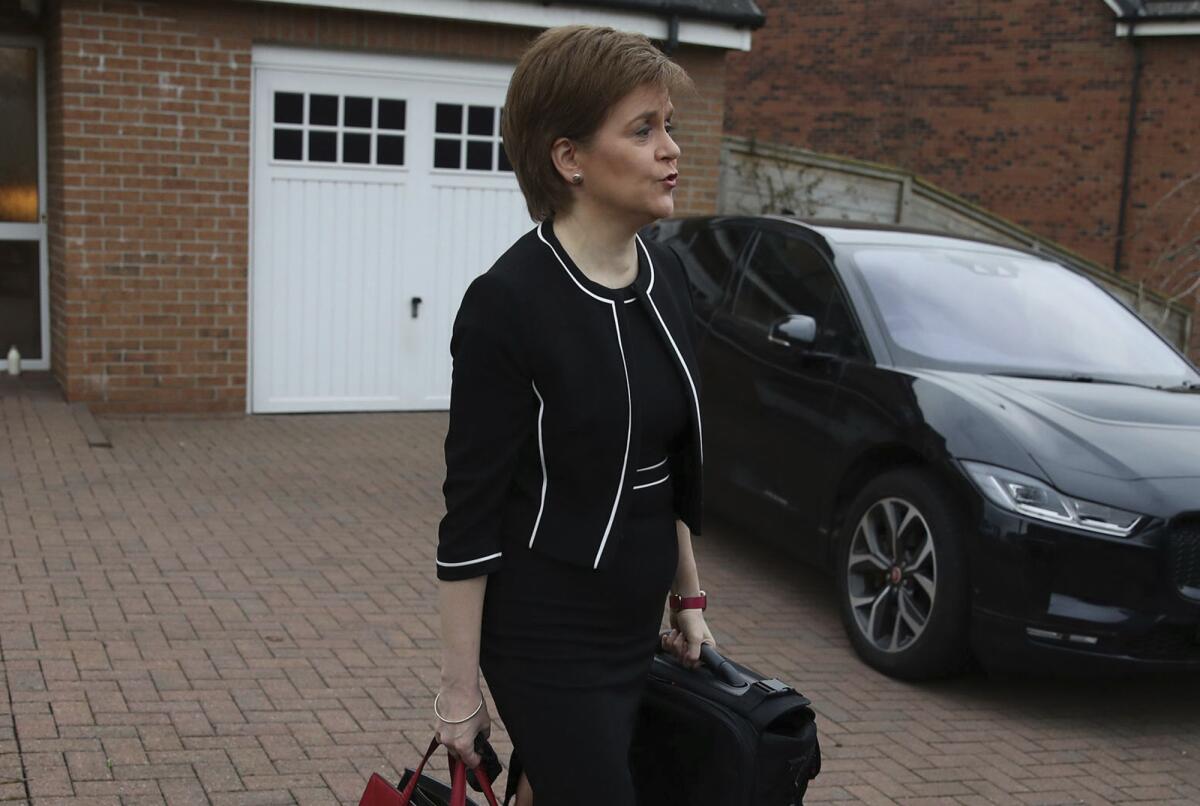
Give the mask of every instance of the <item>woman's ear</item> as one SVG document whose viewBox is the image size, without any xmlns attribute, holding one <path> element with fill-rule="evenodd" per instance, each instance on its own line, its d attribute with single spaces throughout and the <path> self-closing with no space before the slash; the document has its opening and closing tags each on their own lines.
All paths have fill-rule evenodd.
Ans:
<svg viewBox="0 0 1200 806">
<path fill-rule="evenodd" d="M 565 183 L 572 184 L 580 184 L 576 181 L 573 181 L 573 177 L 582 174 L 582 167 L 579 161 L 579 154 L 576 144 L 568 138 L 563 137 L 555 140 L 551 147 L 551 157 L 556 170 Z"/>
</svg>

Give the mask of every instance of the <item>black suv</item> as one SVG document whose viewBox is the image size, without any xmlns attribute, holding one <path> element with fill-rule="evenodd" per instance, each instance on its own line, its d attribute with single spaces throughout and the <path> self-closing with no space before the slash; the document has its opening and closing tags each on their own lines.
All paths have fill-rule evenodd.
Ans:
<svg viewBox="0 0 1200 806">
<path fill-rule="evenodd" d="M 862 658 L 887 674 L 916 680 L 960 670 L 971 649 L 987 667 L 1082 659 L 1089 668 L 1126 664 L 1200 668 L 1200 398 L 1200 377 L 1192 364 L 1121 303 L 1088 279 L 1031 251 L 907 229 L 771 217 L 719 217 L 660 221 L 645 233 L 679 253 L 692 285 L 702 377 L 707 502 L 729 519 L 833 570 L 846 629 Z"/>
</svg>

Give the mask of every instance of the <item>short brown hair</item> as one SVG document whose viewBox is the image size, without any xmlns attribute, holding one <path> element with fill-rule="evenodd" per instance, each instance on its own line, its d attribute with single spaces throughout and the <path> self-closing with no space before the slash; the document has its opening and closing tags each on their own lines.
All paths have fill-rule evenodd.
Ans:
<svg viewBox="0 0 1200 806">
<path fill-rule="evenodd" d="M 548 29 L 537 37 L 520 59 L 509 86 L 502 121 L 503 144 L 524 195 L 532 219 L 538 222 L 570 207 L 570 191 L 551 160 L 551 145 L 562 136 L 584 146 L 600 127 L 611 108 L 635 88 L 648 85 L 671 91 L 692 88 L 686 72 L 659 50 L 645 36 L 600 26 L 576 25 Z"/>
</svg>

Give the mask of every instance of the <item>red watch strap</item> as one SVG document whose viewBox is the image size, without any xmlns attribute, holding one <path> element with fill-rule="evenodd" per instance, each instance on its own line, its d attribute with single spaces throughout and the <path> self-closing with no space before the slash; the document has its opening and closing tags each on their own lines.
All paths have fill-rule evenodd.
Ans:
<svg viewBox="0 0 1200 806">
<path fill-rule="evenodd" d="M 683 597 L 678 594 L 671 594 L 668 603 L 669 609 L 676 612 L 686 609 L 695 609 L 706 610 L 707 602 L 707 597 L 705 591 L 701 590 L 698 596 L 693 596 Z"/>
</svg>

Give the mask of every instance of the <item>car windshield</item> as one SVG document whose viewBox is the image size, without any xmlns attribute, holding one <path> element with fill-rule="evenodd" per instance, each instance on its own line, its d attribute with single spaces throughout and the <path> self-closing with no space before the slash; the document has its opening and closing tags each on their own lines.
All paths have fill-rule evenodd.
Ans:
<svg viewBox="0 0 1200 806">
<path fill-rule="evenodd" d="M 872 246 L 854 250 L 853 261 L 885 328 L 898 363 L 923 368 L 1055 376 L 1077 376 L 1151 385 L 1174 384 L 1197 379 L 1195 371 L 1132 312 L 1084 277 L 1057 264 L 1016 253 L 949 248 Z"/>
</svg>

